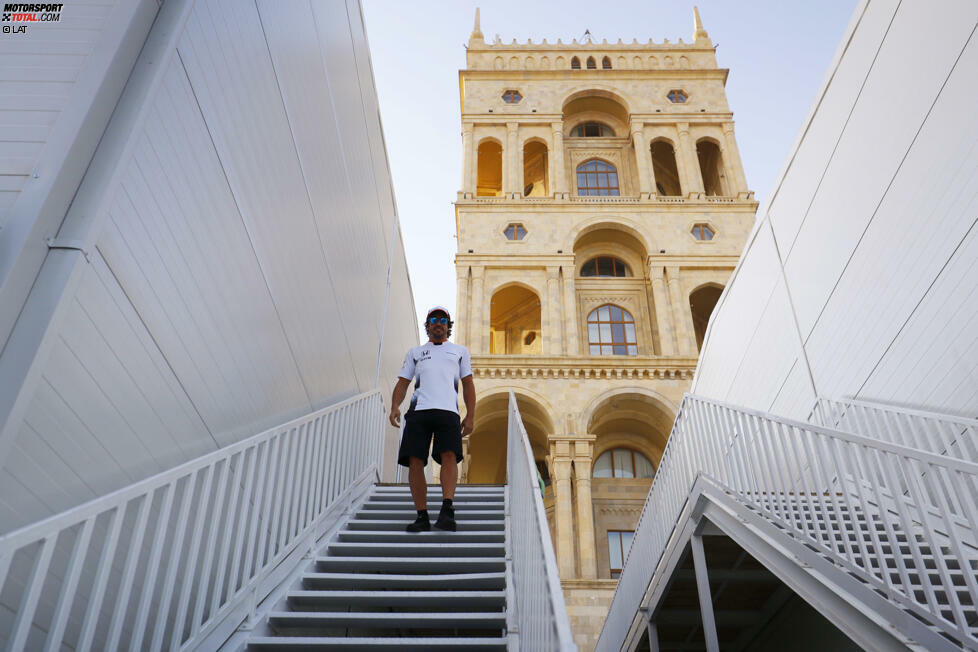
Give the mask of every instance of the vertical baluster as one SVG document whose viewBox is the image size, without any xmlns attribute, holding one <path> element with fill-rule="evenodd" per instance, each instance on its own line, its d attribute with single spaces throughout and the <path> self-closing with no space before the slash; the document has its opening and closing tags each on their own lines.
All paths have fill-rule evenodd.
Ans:
<svg viewBox="0 0 978 652">
<path fill-rule="evenodd" d="M 252 490 L 254 469 L 260 442 L 242 451 L 241 458 L 235 474 L 231 507 L 235 510 L 233 520 L 229 517 L 221 546 L 221 555 L 218 566 L 219 570 L 210 608 L 211 618 L 224 603 L 222 597 L 226 588 L 229 597 L 235 592 L 239 557 L 245 536 L 244 531 L 250 511 L 250 498 Z M 225 572 L 230 557 L 231 568 Z M 245 484 L 241 487 L 242 479 Z"/>
<path fill-rule="evenodd" d="M 319 431 L 320 429 L 319 446 L 321 459 L 318 474 L 318 482 L 315 509 L 317 514 L 324 514 L 328 498 L 328 492 L 330 471 L 329 444 L 329 415 L 328 413 L 321 416 Z"/>
<path fill-rule="evenodd" d="M 324 512 L 328 505 L 332 504 L 336 494 L 336 489 L 338 481 L 338 440 L 337 429 L 338 413 L 335 411 L 329 414 L 327 426 L 327 443 L 328 481 L 328 489 L 326 499 L 326 503 L 323 508 Z"/>
<path fill-rule="evenodd" d="M 285 537 L 282 543 L 283 547 L 287 546 L 296 535 L 299 527 L 298 521 L 303 502 L 304 487 L 308 469 L 310 436 L 309 435 L 310 423 L 304 423 L 297 428 L 296 457 L 294 462 L 295 474 L 292 491 L 290 492 L 288 524 L 285 530 Z"/>
<path fill-rule="evenodd" d="M 267 441 L 264 448 L 264 464 L 258 464 L 259 480 L 255 502 L 254 511 L 250 525 L 246 553 L 244 559 L 243 574 L 241 582 L 242 588 L 247 587 L 253 577 L 259 573 L 264 564 L 263 558 L 265 542 L 268 534 L 271 506 L 275 485 L 277 481 L 277 469 L 279 465 L 279 451 L 281 443 L 281 434 L 277 434 Z"/>
<path fill-rule="evenodd" d="M 109 632 L 105 649 L 112 650 L 116 649 L 121 635 L 125 614 L 129 607 L 129 597 L 135 577 L 136 568 L 141 551 L 154 491 L 150 491 L 142 497 L 139 507 L 135 525 L 132 532 L 121 581 L 114 599 L 116 603 L 110 623 Z M 143 586 L 144 590 L 149 587 Z"/>
<path fill-rule="evenodd" d="M 844 554 L 846 559 L 852 563 L 856 563 L 856 556 L 851 539 L 846 527 L 845 515 L 848 514 L 854 534 L 858 529 L 856 515 L 847 513 L 839 496 L 845 489 L 841 478 L 837 470 L 838 466 L 830 470 L 825 463 L 833 457 L 830 449 L 831 437 L 824 435 L 819 435 L 816 439 L 816 445 L 820 461 L 823 461 L 823 467 L 829 480 L 829 497 L 838 525 L 838 535 L 837 540 L 841 542 L 845 550 Z"/>
<path fill-rule="evenodd" d="M 795 478 L 790 481 L 789 489 L 795 494 L 795 502 L 801 530 L 807 538 L 818 541 L 818 537 L 815 531 L 814 524 L 811 517 L 814 513 L 811 498 L 810 483 L 807 479 L 807 470 L 805 456 L 800 453 L 802 439 L 807 436 L 808 429 L 792 428 L 792 436 L 785 437 L 786 447 L 786 453 L 794 463 L 792 474 Z M 785 426 L 779 423 L 778 428 L 783 430 Z"/>
<path fill-rule="evenodd" d="M 280 434 L 280 451 L 277 468 L 277 479 L 274 492 L 271 497 L 271 525 L 268 532 L 268 547 L 264 555 L 264 561 L 258 568 L 264 568 L 265 564 L 272 561 L 275 557 L 277 552 L 276 545 L 284 501 L 284 497 L 287 490 L 294 429 L 289 429 Z"/>
<path fill-rule="evenodd" d="M 754 439 L 748 422 L 746 417 L 743 413 L 735 412 L 734 417 L 740 432 L 740 438 L 742 442 L 740 448 L 743 464 L 748 473 L 748 483 L 745 487 L 744 495 L 745 499 L 751 495 L 751 485 L 753 488 L 753 496 L 749 499 L 756 503 L 759 501 L 761 492 L 761 484 L 757 474 L 757 467 L 756 460 L 750 455 L 754 447 Z"/>
<path fill-rule="evenodd" d="M 66 625 L 76 596 L 76 591 L 81 573 L 88 550 L 95 519 L 95 517 L 89 517 L 82 525 L 74 541 L 67 568 L 58 599 L 45 645 L 45 652 L 58 652 L 61 648 Z M 3 586 L 4 572 L 0 568 L 0 590 Z"/>
<path fill-rule="evenodd" d="M 897 478 L 893 466 L 897 464 L 894 454 L 876 449 L 876 454 L 880 467 L 889 487 L 895 507 L 894 511 L 899 519 L 901 528 L 906 536 L 908 548 L 914 560 L 914 570 L 918 575 L 923 588 L 927 604 L 932 614 L 940 614 L 940 608 L 924 562 L 920 545 L 915 536 L 913 524 L 921 520 L 922 514 L 910 519 L 911 509 L 903 494 L 903 489 L 896 489 L 904 484 Z M 905 573 L 901 575 L 904 580 L 903 592 L 910 599 L 919 603 L 908 575 Z M 898 538 L 894 536 L 891 543 L 892 553 L 901 564 L 903 557 Z M 881 518 L 886 519 L 887 512 L 882 509 L 885 503 L 881 503 Z"/>
<path fill-rule="evenodd" d="M 775 517 L 782 521 L 785 520 L 777 494 L 777 483 L 775 477 L 774 464 L 770 454 L 769 445 L 767 441 L 767 434 L 763 426 L 762 420 L 756 415 L 752 414 L 747 416 L 748 422 L 751 426 L 756 444 L 754 448 L 755 457 L 759 471 L 758 475 L 762 478 L 763 484 L 764 502 L 761 503 L 762 507 L 766 503 L 768 511 Z"/>
<path fill-rule="evenodd" d="M 192 531 L 188 549 L 189 554 L 180 589 L 177 612 L 171 636 L 171 648 L 179 648 L 183 641 L 183 634 L 189 601 L 192 590 L 199 551 L 202 543 L 204 520 L 207 513 L 216 462 L 214 462 L 203 469 L 203 483 L 197 510 Z M 183 544 L 178 541 L 176 545 Z"/>
<path fill-rule="evenodd" d="M 302 432 L 303 428 L 300 426 L 291 428 L 290 435 L 289 456 L 286 471 L 286 480 L 280 500 L 281 519 L 277 528 L 276 549 L 276 556 L 284 549 L 289 537 L 289 528 L 295 500 L 299 478 L 300 464 L 299 460 L 302 454 L 302 445 L 303 441 Z"/>
<path fill-rule="evenodd" d="M 941 539 L 938 538 L 937 529 L 932 522 L 932 512 L 922 501 L 924 495 L 929 493 L 937 495 L 932 485 L 934 468 L 924 462 L 918 462 L 908 457 L 903 457 L 898 460 L 906 469 L 905 475 L 908 481 L 911 498 L 919 507 L 919 522 L 924 531 L 924 536 L 932 555 L 940 580 L 939 588 L 943 590 L 954 617 L 953 621 L 962 632 L 967 632 L 971 626 L 956 593 L 956 587 L 951 577 L 947 559 L 942 549 Z M 974 573 L 968 572 L 969 558 L 964 555 L 958 544 L 954 526 L 945 510 L 942 514 L 947 537 L 954 555 L 965 570 L 965 575 Z M 923 472 L 917 467 L 917 463 L 928 468 Z M 921 566 L 920 575 L 929 575 Z"/>
<path fill-rule="evenodd" d="M 322 426 L 323 420 L 321 416 L 315 419 L 312 429 L 312 440 L 311 444 L 312 452 L 311 473 L 308 485 L 306 504 L 306 509 L 304 513 L 304 524 L 310 524 L 317 518 L 319 513 L 317 507 L 322 475 Z"/>
<path fill-rule="evenodd" d="M 883 543 L 876 525 L 871 518 L 870 500 L 867 499 L 865 485 L 869 485 L 870 489 L 876 493 L 878 502 L 878 485 L 872 472 L 867 469 L 870 458 L 867 447 L 860 445 L 854 445 L 855 455 L 848 461 L 852 466 L 855 483 L 855 492 L 859 507 L 867 519 L 868 531 L 872 540 L 872 549 L 876 553 L 868 560 L 867 571 L 873 573 L 871 562 L 875 559 L 879 565 L 876 574 L 887 586 L 892 593 L 895 584 L 891 577 L 891 571 L 888 567 L 883 556 Z M 885 518 L 885 513 L 881 513 L 880 518 L 882 522 Z"/>
<path fill-rule="evenodd" d="M 233 456 L 227 457 L 221 469 L 213 508 L 209 522 L 207 539 L 202 568 L 199 578 L 198 587 L 191 624 L 190 638 L 194 637 L 201 627 L 204 610 L 209 590 L 213 590 L 210 581 L 216 544 L 222 519 L 225 521 L 225 528 L 230 528 L 233 504 L 225 508 L 224 500 L 227 493 L 228 479 Z M 217 583 L 217 575 L 222 574 L 223 570 L 219 567 L 214 579 L 214 587 Z M 238 465 L 239 471 L 243 462 L 242 458 Z"/>
<path fill-rule="evenodd" d="M 866 519 L 867 532 L 863 533 L 859 525 L 860 511 L 855 508 L 850 493 L 854 490 L 857 494 L 862 492 L 861 479 L 856 473 L 852 472 L 850 464 L 853 458 L 860 457 L 863 446 L 842 441 L 835 438 L 827 438 L 827 446 L 834 464 L 839 473 L 839 488 L 847 511 L 850 515 L 859 559 L 852 559 L 870 575 L 873 571 L 870 554 L 867 549 L 867 543 L 864 536 L 874 528 L 870 513 L 864 511 L 860 514 Z"/>
<path fill-rule="evenodd" d="M 830 524 L 827 520 L 829 515 L 829 509 L 825 496 L 831 489 L 827 474 L 823 472 L 823 466 L 817 452 L 817 445 L 820 434 L 813 431 L 804 441 L 805 447 L 812 471 L 819 512 L 813 510 L 811 516 L 814 527 L 819 531 L 823 539 L 823 543 L 834 554 L 838 554 L 836 538 Z"/>
<path fill-rule="evenodd" d="M 348 487 L 350 472 L 350 468 L 349 459 L 351 438 L 356 434 L 351 432 L 354 425 L 349 404 L 342 409 L 340 421 L 340 427 L 338 432 L 339 440 L 340 459 L 342 462 L 339 467 L 339 482 L 338 493 L 344 492 Z"/>
<path fill-rule="evenodd" d="M 26 646 L 27 640 L 34 618 L 35 611 L 41 594 L 57 539 L 57 533 L 54 533 L 43 539 L 31 571 L 20 606 L 17 611 L 9 642 L 11 650 L 23 650 Z"/>
<path fill-rule="evenodd" d="M 972 555 L 965 554 L 964 549 L 966 543 L 961 539 L 959 527 L 952 521 L 948 504 L 938 505 L 938 513 L 942 516 L 954 558 L 959 560 L 970 596 L 978 596 L 978 581 L 976 581 L 975 572 L 969 568 Z M 960 472 L 952 468 L 945 468 L 951 489 L 951 493 L 955 495 L 964 495 L 959 484 L 956 480 Z M 955 604 L 961 607 L 961 601 L 956 592 L 957 586 L 947 586 L 947 593 L 954 598 Z M 976 532 L 973 513 L 967 517 L 970 533 Z M 940 475 L 941 471 L 936 465 L 930 464 L 932 478 Z M 927 482 L 925 476 L 922 482 Z M 967 512 L 962 511 L 962 517 Z"/>
<path fill-rule="evenodd" d="M 91 649 L 96 629 L 101 613 L 102 604 L 107 583 L 111 573 L 116 548 L 125 514 L 127 502 L 112 509 L 109 519 L 107 534 L 100 557 L 98 568 L 95 577 L 95 583 L 89 598 L 88 607 L 86 611 L 76 649 L 86 652 Z"/>
<path fill-rule="evenodd" d="M 772 461 L 771 471 L 776 485 L 775 499 L 781 507 L 782 519 L 784 523 L 797 530 L 796 519 L 798 515 L 797 511 L 792 508 L 791 500 L 787 492 L 787 485 L 785 471 L 786 458 L 783 437 L 791 437 L 791 427 L 787 428 L 788 432 L 786 435 L 780 428 L 781 424 L 763 418 L 761 428 L 769 442 L 769 457 Z"/>
<path fill-rule="evenodd" d="M 163 548 L 170 525 L 169 517 L 179 479 L 175 479 L 163 488 L 163 498 L 160 512 L 156 520 L 156 527 L 151 548 L 148 559 L 148 566 L 145 572 L 144 587 L 137 607 L 135 624 L 133 628 L 130 649 L 137 650 L 142 649 L 142 643 L 151 607 L 151 600 L 156 588 L 156 578 L 164 555 Z M 55 652 L 59 648 L 51 648 L 48 652 Z"/>
</svg>

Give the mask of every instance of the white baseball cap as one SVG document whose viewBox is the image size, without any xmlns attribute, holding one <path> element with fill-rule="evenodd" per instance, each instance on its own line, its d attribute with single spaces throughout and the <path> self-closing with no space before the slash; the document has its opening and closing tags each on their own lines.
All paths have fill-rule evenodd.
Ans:
<svg viewBox="0 0 978 652">
<path fill-rule="evenodd" d="M 451 321 L 451 316 L 448 310 L 441 306 L 434 306 L 428 310 L 426 316 L 426 320 L 434 312 L 439 312 L 437 311 L 443 312 Z"/>
</svg>

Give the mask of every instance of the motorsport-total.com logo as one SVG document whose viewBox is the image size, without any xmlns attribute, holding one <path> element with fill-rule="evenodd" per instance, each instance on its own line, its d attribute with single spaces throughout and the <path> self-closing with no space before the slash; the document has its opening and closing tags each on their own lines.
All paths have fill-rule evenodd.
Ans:
<svg viewBox="0 0 978 652">
<path fill-rule="evenodd" d="M 42 22 L 56 22 L 60 21 L 63 3 L 4 3 L 1 20 L 3 33 L 26 33 L 28 24 Z"/>
</svg>

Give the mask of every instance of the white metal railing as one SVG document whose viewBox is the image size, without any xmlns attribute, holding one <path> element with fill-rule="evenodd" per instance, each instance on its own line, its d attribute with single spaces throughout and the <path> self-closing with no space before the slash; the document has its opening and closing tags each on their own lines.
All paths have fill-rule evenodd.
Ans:
<svg viewBox="0 0 978 652">
<path fill-rule="evenodd" d="M 830 399 L 819 397 L 812 408 L 809 421 L 828 427 L 858 433 L 878 439 L 967 461 L 978 462 L 978 420 L 935 413 L 850 398 Z"/>
<path fill-rule="evenodd" d="M 549 528 L 537 478 L 537 470 L 528 437 L 517 406 L 515 395 L 511 391 L 509 397 L 508 435 L 507 444 L 507 482 L 509 493 L 506 518 L 509 524 L 510 540 L 508 544 L 513 566 L 512 580 L 515 605 L 508 606 L 512 611 L 520 649 L 536 652 L 561 651 L 573 651 L 577 649 L 573 641 L 557 568 Z"/>
<path fill-rule="evenodd" d="M 380 391 L 371 391 L 317 411 L 37 523 L 0 537 L 0 594 L 19 596 L 5 648 L 59 650 L 64 646 L 85 652 L 92 649 L 194 649 L 220 626 L 232 630 L 254 613 L 264 580 L 288 557 L 311 546 L 329 508 L 365 474 L 375 473 L 384 437 L 384 411 Z"/>
<path fill-rule="evenodd" d="M 978 551 L 974 546 L 978 532 L 978 464 L 859 435 L 787 419 L 686 394 L 646 501 L 597 649 L 619 650 L 642 600 L 671 542 L 682 524 L 678 522 L 698 476 L 705 475 L 780 527 L 786 534 L 809 545 L 893 601 L 968 646 L 977 644 L 967 621 L 976 615 L 968 597 L 978 595 L 975 572 L 967 572 Z M 855 522 L 858 516 L 872 522 L 865 536 L 850 537 L 846 527 L 819 527 L 826 521 L 846 515 Z M 895 551 L 890 566 L 881 560 L 886 550 Z M 932 565 L 930 572 L 919 572 L 926 562 Z"/>
</svg>

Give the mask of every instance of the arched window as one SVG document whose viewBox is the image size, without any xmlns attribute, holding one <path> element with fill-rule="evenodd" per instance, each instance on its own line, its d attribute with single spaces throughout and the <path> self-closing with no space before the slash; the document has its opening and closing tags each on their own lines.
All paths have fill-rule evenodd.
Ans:
<svg viewBox="0 0 978 652">
<path fill-rule="evenodd" d="M 571 131 L 570 136 L 573 137 L 615 137 L 614 131 L 606 124 L 598 122 L 585 122 L 574 127 Z"/>
<path fill-rule="evenodd" d="M 523 171 L 523 196 L 528 197 L 544 197 L 548 195 L 548 156 L 547 147 L 544 143 L 537 141 L 527 142 L 524 148 Z"/>
<path fill-rule="evenodd" d="M 704 187 L 704 191 L 707 196 L 727 196 L 725 178 L 721 151 L 715 143 L 707 140 L 702 140 L 695 144 Z"/>
<path fill-rule="evenodd" d="M 674 147 L 667 141 L 657 141 L 651 144 L 651 151 L 653 167 L 653 174 L 655 179 L 657 193 L 666 196 L 679 196 L 682 194 Z"/>
<path fill-rule="evenodd" d="M 631 273 L 627 265 L 618 258 L 601 256 L 591 259 L 582 266 L 580 274 L 583 277 L 630 277 Z"/>
<path fill-rule="evenodd" d="M 710 318 L 722 292 L 722 288 L 714 285 L 708 285 L 698 289 L 691 293 L 689 299 L 698 350 L 701 349 Z"/>
<path fill-rule="evenodd" d="M 605 69 L 612 69 L 612 64 L 611 59 L 607 56 L 605 56 L 602 60 L 602 68 Z"/>
<path fill-rule="evenodd" d="M 579 196 L 619 196 L 618 176 L 616 168 L 605 162 L 595 159 L 580 164 L 577 169 L 577 187 Z"/>
<path fill-rule="evenodd" d="M 479 144 L 477 151 L 477 196 L 498 196 L 502 194 L 502 146 L 495 141 L 487 140 Z"/>
<path fill-rule="evenodd" d="M 655 471 L 653 465 L 645 456 L 638 452 L 627 448 L 617 448 L 603 452 L 596 460 L 593 469 L 593 477 L 598 478 L 653 478 Z"/>
<path fill-rule="evenodd" d="M 575 56 L 571 60 L 571 68 L 576 70 L 580 70 L 581 68 L 581 64 L 579 58 Z"/>
<path fill-rule="evenodd" d="M 587 320 L 589 351 L 591 355 L 637 355 L 637 345 L 634 319 L 630 313 L 618 306 L 607 304 L 596 309 L 590 313 Z"/>
<path fill-rule="evenodd" d="M 589 69 L 597 69 L 596 61 L 595 61 L 594 57 L 588 57 L 586 65 L 588 70 Z"/>
</svg>

